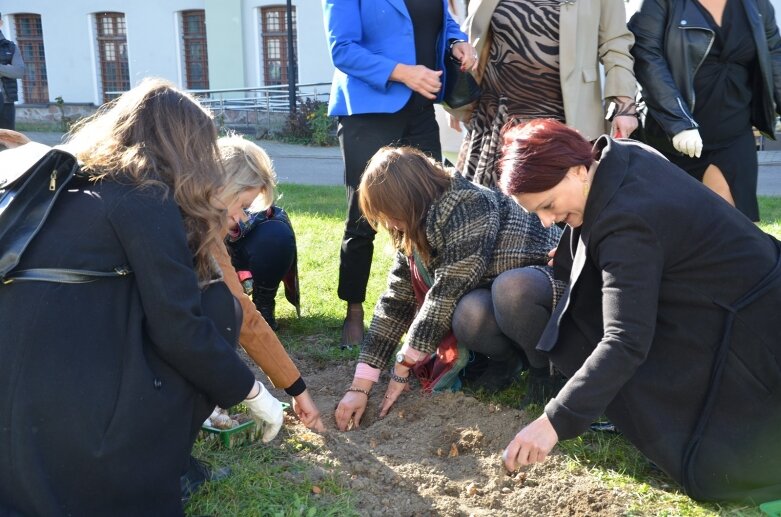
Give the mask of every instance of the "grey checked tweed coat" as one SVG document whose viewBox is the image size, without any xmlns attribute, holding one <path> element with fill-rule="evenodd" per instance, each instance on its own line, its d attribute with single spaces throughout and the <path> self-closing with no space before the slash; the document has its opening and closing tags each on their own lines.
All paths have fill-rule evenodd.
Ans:
<svg viewBox="0 0 781 517">
<path fill-rule="evenodd" d="M 557 245 L 561 232 L 557 226 L 546 230 L 535 215 L 525 213 L 512 199 L 498 192 L 471 183 L 453 170 L 451 186 L 430 208 L 426 221 L 426 236 L 433 250 L 431 262 L 427 268 L 434 281 L 417 313 L 408 259 L 403 253 L 398 252 L 389 275 L 387 289 L 377 303 L 369 330 L 363 341 L 359 360 L 376 368 L 385 366 L 405 333 L 410 347 L 431 354 L 450 329 L 453 312 L 461 297 L 476 287 L 488 285 L 503 271 L 533 265 L 547 274 L 553 287 L 555 304 L 563 290 L 563 284 L 553 279 L 551 269 L 546 266 L 548 252 Z"/>
</svg>

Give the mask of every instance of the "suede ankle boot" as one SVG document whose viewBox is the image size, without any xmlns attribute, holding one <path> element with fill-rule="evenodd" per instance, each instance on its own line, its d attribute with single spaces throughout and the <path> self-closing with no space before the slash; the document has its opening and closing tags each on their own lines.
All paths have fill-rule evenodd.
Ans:
<svg viewBox="0 0 781 517">
<path fill-rule="evenodd" d="M 262 287 L 256 283 L 253 285 L 252 298 L 257 309 L 264 318 L 272 330 L 278 330 L 279 326 L 275 319 L 275 298 L 278 287 L 270 288 Z"/>
</svg>

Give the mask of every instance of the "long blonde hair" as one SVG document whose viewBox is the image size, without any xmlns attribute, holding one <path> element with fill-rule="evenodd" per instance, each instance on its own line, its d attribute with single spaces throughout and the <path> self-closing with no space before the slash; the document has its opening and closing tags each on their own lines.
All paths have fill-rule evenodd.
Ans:
<svg viewBox="0 0 781 517">
<path fill-rule="evenodd" d="M 251 189 L 260 189 L 261 193 L 251 208 L 259 210 L 268 208 L 274 201 L 276 181 L 276 177 L 271 160 L 268 155 L 262 148 L 238 135 L 229 135 L 218 139 L 218 147 L 224 170 L 224 187 L 219 198 L 227 205 L 244 191 Z"/>
<path fill-rule="evenodd" d="M 195 268 L 201 281 L 208 280 L 214 273 L 209 249 L 221 241 L 226 212 L 211 202 L 223 186 L 219 156 L 216 144 L 217 132 L 210 113 L 193 98 L 165 80 L 153 78 L 143 80 L 139 85 L 104 106 L 94 115 L 75 126 L 68 136 L 67 147 L 82 163 L 82 170 L 96 180 L 107 178 L 131 183 L 144 188 L 158 187 L 165 197 L 172 194 L 182 213 L 189 246 L 194 256 Z"/>
<path fill-rule="evenodd" d="M 430 207 L 451 185 L 451 177 L 446 170 L 419 150 L 409 147 L 384 147 L 373 156 L 364 172 L 359 188 L 359 204 L 364 217 L 375 230 L 381 225 L 386 227 L 396 248 L 410 255 L 415 251 L 427 265 L 430 260 L 432 250 L 425 233 L 426 218 Z M 389 219 L 402 220 L 407 230 L 402 232 L 396 229 L 389 223 Z"/>
</svg>

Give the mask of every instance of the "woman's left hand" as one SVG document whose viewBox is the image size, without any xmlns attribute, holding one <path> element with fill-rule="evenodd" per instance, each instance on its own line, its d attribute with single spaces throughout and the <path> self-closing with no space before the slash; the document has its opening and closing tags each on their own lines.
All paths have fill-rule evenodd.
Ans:
<svg viewBox="0 0 781 517">
<path fill-rule="evenodd" d="M 558 436 L 545 413 L 516 434 L 503 453 L 503 458 L 506 469 L 511 473 L 519 468 L 533 463 L 542 462 L 547 456 L 558 441 Z"/>
<path fill-rule="evenodd" d="M 408 383 L 400 383 L 391 379 L 388 384 L 380 410 L 380 418 L 385 417 L 394 403 L 395 403 L 404 391 L 408 391 L 409 387 Z M 400 377 L 406 376 L 400 370 L 405 367 L 394 365 L 394 373 Z M 406 375 L 411 375 L 411 371 L 407 369 Z"/>
<path fill-rule="evenodd" d="M 478 59 L 477 53 L 474 47 L 467 42 L 458 42 L 452 46 L 452 55 L 461 62 L 461 70 L 465 71 L 469 70 L 474 71 L 477 69 Z"/>
<path fill-rule="evenodd" d="M 292 408 L 302 423 L 308 428 L 318 432 L 323 432 L 325 428 L 320 416 L 320 412 L 310 395 L 307 389 L 293 399 Z"/>
<path fill-rule="evenodd" d="M 629 138 L 632 133 L 638 128 L 638 120 L 636 115 L 623 115 L 614 117 L 611 126 L 611 135 L 615 138 Z"/>
</svg>

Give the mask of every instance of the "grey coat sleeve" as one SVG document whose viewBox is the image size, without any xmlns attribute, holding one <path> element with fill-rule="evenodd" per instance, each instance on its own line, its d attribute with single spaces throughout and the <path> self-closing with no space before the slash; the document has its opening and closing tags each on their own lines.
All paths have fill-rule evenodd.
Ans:
<svg viewBox="0 0 781 517">
<path fill-rule="evenodd" d="M 16 45 L 15 51 L 10 64 L 4 65 L 0 64 L 0 77 L 4 77 L 14 79 L 20 79 L 24 75 L 25 69 L 25 65 L 18 45 Z"/>
</svg>

